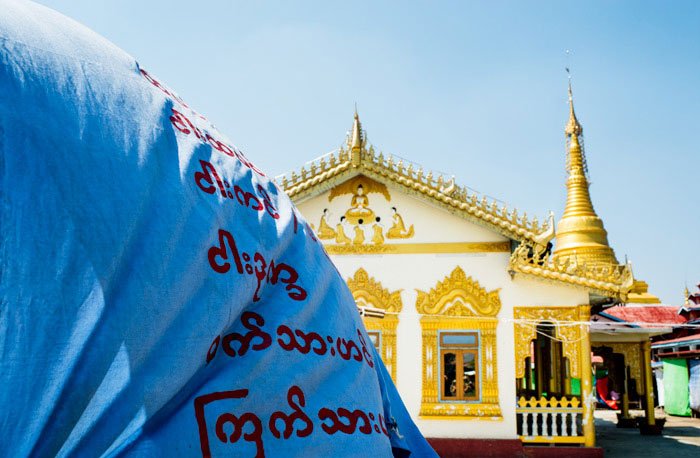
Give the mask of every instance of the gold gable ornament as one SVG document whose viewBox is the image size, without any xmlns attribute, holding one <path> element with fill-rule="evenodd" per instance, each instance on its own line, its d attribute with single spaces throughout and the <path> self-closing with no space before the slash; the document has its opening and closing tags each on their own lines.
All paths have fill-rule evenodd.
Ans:
<svg viewBox="0 0 700 458">
<path fill-rule="evenodd" d="M 346 280 L 349 288 L 359 308 L 365 306 L 384 311 L 385 314 L 383 318 L 364 316 L 363 321 L 367 331 L 377 331 L 381 333 L 381 346 L 379 353 L 392 378 L 396 383 L 396 355 L 397 351 L 396 340 L 396 332 L 399 320 L 398 315 L 402 311 L 401 290 L 391 292 L 383 287 L 380 282 L 369 276 L 365 269 L 359 268 L 355 273 L 353 277 Z"/>
<path fill-rule="evenodd" d="M 362 187 L 365 194 L 371 194 L 373 193 L 380 194 L 385 198 L 387 202 L 391 202 L 391 196 L 386 185 L 363 175 L 358 175 L 351 179 L 346 181 L 331 189 L 327 200 L 330 202 L 336 198 L 345 195 L 355 195 L 358 187 Z"/>
<path fill-rule="evenodd" d="M 417 307 L 419 313 L 429 315 L 438 314 L 456 316 L 472 316 L 479 317 L 488 316 L 495 317 L 501 309 L 501 303 L 499 295 L 500 288 L 489 292 L 481 287 L 479 283 L 466 275 L 458 265 L 453 272 L 428 293 L 418 290 Z M 460 307 L 455 310 L 450 310 L 455 307 Z"/>
</svg>

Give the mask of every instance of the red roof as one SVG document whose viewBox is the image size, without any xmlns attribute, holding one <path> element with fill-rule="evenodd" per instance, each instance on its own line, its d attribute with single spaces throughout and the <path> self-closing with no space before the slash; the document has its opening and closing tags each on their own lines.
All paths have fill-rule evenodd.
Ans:
<svg viewBox="0 0 700 458">
<path fill-rule="evenodd" d="M 604 313 L 627 322 L 638 324 L 642 327 L 659 327 L 652 325 L 658 323 L 672 325 L 686 323 L 687 319 L 678 313 L 680 307 L 672 305 L 629 305 L 625 306 L 616 306 L 606 309 Z M 651 323 L 646 326 L 640 323 Z"/>
</svg>

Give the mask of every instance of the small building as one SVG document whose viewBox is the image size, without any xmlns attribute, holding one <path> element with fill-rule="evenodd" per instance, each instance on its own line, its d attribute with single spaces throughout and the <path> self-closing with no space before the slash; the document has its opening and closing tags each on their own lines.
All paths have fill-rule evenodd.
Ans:
<svg viewBox="0 0 700 458">
<path fill-rule="evenodd" d="M 368 143 L 357 112 L 349 135 L 340 149 L 276 179 L 309 222 L 352 291 L 372 339 L 420 430 L 428 438 L 520 440 L 524 443 L 594 445 L 594 429 L 589 321 L 592 313 L 625 301 L 634 283 L 631 266 L 619 263 L 608 243 L 606 231 L 591 202 L 581 127 L 575 115 L 570 89 L 570 116 L 565 130 L 567 142 L 567 205 L 556 231 L 553 216 L 539 220 L 475 192 L 450 178 L 432 173 L 419 164 L 379 152 Z"/>
<path fill-rule="evenodd" d="M 660 305 L 659 300 L 647 292 L 646 283 L 633 286 L 633 292 L 628 295 L 628 299 L 636 302 L 609 308 L 592 316 L 591 330 L 592 352 L 599 361 L 596 366 L 596 388 L 598 399 L 612 409 L 620 410 L 618 427 L 637 427 L 636 419 L 630 416 L 630 404 L 645 410 L 645 421 L 642 428 L 647 433 L 660 432 L 660 428 L 656 428 L 655 408 L 655 388 L 651 360 L 651 339 L 672 332 L 671 322 L 677 321 L 677 307 Z"/>
<path fill-rule="evenodd" d="M 684 305 L 676 309 L 676 314 L 668 321 L 674 325 L 673 331 L 655 340 L 652 344 L 652 356 L 658 364 L 655 370 L 657 378 L 659 397 L 659 404 L 663 406 L 666 413 L 673 415 L 686 416 L 700 416 L 700 293 L 690 294 L 686 287 Z"/>
<path fill-rule="evenodd" d="M 619 426 L 635 426 L 634 419 L 630 418 L 629 409 L 631 404 L 645 409 L 648 424 L 654 424 L 654 406 L 662 406 L 667 414 L 687 416 L 700 411 L 700 331 L 696 326 L 700 323 L 700 310 L 695 301 L 700 302 L 700 294 L 692 295 L 686 290 L 684 306 L 661 304 L 658 298 L 648 293 L 648 286 L 643 282 L 635 282 L 626 305 L 612 307 L 593 315 L 591 329 L 592 351 L 599 362 L 598 397 L 610 407 L 621 411 Z M 607 399 L 607 393 L 615 393 L 618 399 Z"/>
</svg>

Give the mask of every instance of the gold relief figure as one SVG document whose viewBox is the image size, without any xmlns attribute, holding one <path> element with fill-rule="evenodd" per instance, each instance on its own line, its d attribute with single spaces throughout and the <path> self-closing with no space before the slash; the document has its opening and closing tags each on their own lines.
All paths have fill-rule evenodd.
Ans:
<svg viewBox="0 0 700 458">
<path fill-rule="evenodd" d="M 335 239 L 336 243 L 340 244 L 344 244 L 346 245 L 351 243 L 351 238 L 347 237 L 345 233 L 343 224 L 344 224 L 345 217 L 344 216 L 340 218 L 340 222 L 336 226 L 336 235 Z"/>
<path fill-rule="evenodd" d="M 369 198 L 364 194 L 364 190 L 362 184 L 359 184 L 356 191 L 351 200 L 351 208 L 346 211 L 345 217 L 350 224 L 358 224 L 360 219 L 364 221 L 371 221 L 375 216 L 373 211 L 369 207 Z"/>
<path fill-rule="evenodd" d="M 372 227 L 373 232 L 372 239 L 372 243 L 376 245 L 382 245 L 384 242 L 383 227 L 380 222 L 381 218 L 376 216 L 375 221 Z"/>
<path fill-rule="evenodd" d="M 393 223 L 392 227 L 387 231 L 387 237 L 393 239 L 397 239 L 410 238 L 414 236 L 414 228 L 413 223 L 407 230 L 404 223 L 403 219 L 400 214 L 398 214 L 396 207 L 392 207 L 393 215 L 392 214 Z"/>
<path fill-rule="evenodd" d="M 328 209 L 324 209 L 320 220 L 319 227 L 317 234 L 318 238 L 323 239 L 336 239 L 336 231 L 332 229 L 332 227 L 328 224 L 327 219 L 328 215 Z"/>
<path fill-rule="evenodd" d="M 353 244 L 356 245 L 360 245 L 364 244 L 365 238 L 364 230 L 362 226 L 362 225 L 364 221 L 362 219 L 358 219 L 358 223 L 354 228 L 355 236 L 353 240 Z"/>
</svg>

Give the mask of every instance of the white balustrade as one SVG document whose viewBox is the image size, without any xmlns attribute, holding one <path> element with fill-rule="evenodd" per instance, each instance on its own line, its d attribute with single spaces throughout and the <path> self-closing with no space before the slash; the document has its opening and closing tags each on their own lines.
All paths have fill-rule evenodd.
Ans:
<svg viewBox="0 0 700 458">
<path fill-rule="evenodd" d="M 579 398 L 559 398 L 553 397 L 549 399 L 543 398 L 537 399 L 533 397 L 529 399 L 522 397 L 518 401 L 516 411 L 519 427 L 519 434 L 523 442 L 544 443 L 583 443 L 583 432 L 580 422 L 583 410 Z"/>
</svg>

